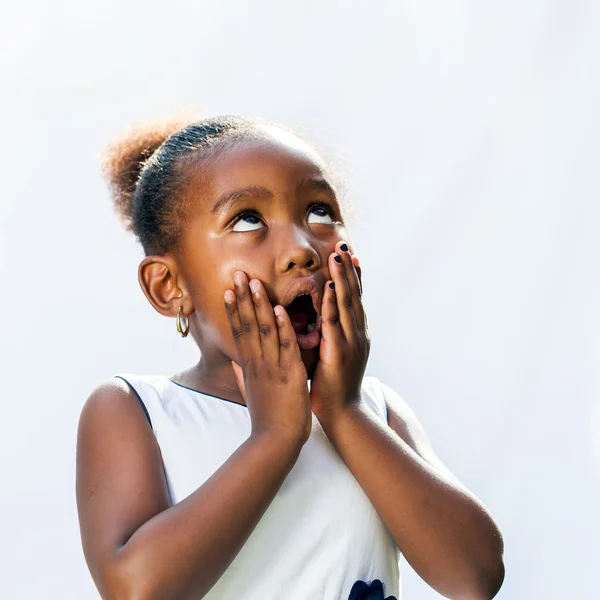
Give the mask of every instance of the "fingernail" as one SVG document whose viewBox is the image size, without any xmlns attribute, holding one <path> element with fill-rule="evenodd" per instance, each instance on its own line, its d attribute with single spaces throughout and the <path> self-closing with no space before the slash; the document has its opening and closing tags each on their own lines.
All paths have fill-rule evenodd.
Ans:
<svg viewBox="0 0 600 600">
<path fill-rule="evenodd" d="M 343 252 L 347 252 L 348 251 L 348 247 L 345 243 L 341 245 L 340 248 Z"/>
<path fill-rule="evenodd" d="M 330 282 L 329 284 L 329 288 L 333 290 L 335 287 L 335 286 L 334 282 Z"/>
<path fill-rule="evenodd" d="M 336 254 L 334 257 L 334 259 L 337 263 L 341 263 L 342 261 L 341 257 L 340 256 Z"/>
<path fill-rule="evenodd" d="M 254 280 L 251 280 L 249 284 L 250 287 L 253 293 L 258 293 L 259 289 L 259 286 L 258 281 Z"/>
<path fill-rule="evenodd" d="M 237 271 L 234 275 L 234 283 L 237 285 L 242 285 L 243 281 L 243 277 L 242 273 L 238 272 Z"/>
<path fill-rule="evenodd" d="M 274 311 L 277 317 L 281 317 L 282 315 L 282 307 L 280 306 L 275 306 L 274 309 Z"/>
</svg>

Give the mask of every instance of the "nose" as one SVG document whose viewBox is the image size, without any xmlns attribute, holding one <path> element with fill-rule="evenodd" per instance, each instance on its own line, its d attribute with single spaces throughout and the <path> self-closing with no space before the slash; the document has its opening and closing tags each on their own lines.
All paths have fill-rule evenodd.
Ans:
<svg viewBox="0 0 600 600">
<path fill-rule="evenodd" d="M 319 255 L 317 251 L 306 234 L 298 228 L 294 228 L 283 233 L 280 249 L 277 258 L 277 270 L 281 273 L 285 273 L 295 269 L 304 269 L 315 270 L 320 266 L 321 262 Z"/>
</svg>

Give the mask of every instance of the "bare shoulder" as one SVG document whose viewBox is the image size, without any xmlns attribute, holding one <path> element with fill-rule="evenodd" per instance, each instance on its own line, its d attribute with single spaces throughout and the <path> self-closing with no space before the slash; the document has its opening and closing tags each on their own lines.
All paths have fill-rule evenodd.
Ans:
<svg viewBox="0 0 600 600">
<path fill-rule="evenodd" d="M 133 415 L 140 413 L 144 416 L 143 410 L 140 405 L 134 393 L 124 380 L 115 377 L 101 383 L 93 390 L 83 406 L 80 417 L 80 428 L 92 425 L 109 412 L 116 411 L 123 414 L 124 416 L 130 413 Z"/>
<path fill-rule="evenodd" d="M 380 382 L 386 406 L 388 419 L 388 424 L 415 450 L 414 443 L 421 442 L 429 442 L 424 429 L 413 410 L 402 396 L 385 383 Z"/>
<path fill-rule="evenodd" d="M 87 563 L 99 589 L 103 589 L 110 577 L 110 566 L 116 553 L 139 527 L 155 515 L 169 507 L 170 501 L 159 448 L 142 406 L 135 394 L 122 379 L 114 378 L 96 386 L 85 403 L 80 416 L 77 440 L 76 488 L 77 504 L 83 548 Z"/>
<path fill-rule="evenodd" d="M 90 445 L 109 446 L 118 441 L 121 436 L 131 436 L 144 439 L 149 442 L 154 442 L 154 437 L 146 416 L 145 411 L 135 393 L 124 380 L 115 377 L 105 381 L 97 386 L 91 393 L 84 405 L 80 413 L 77 443 L 78 455 Z"/>
<path fill-rule="evenodd" d="M 388 416 L 388 425 L 422 458 L 432 466 L 440 470 L 460 484 L 458 479 L 448 468 L 436 454 L 425 430 L 414 411 L 405 399 L 389 386 L 380 381 L 383 392 Z"/>
</svg>

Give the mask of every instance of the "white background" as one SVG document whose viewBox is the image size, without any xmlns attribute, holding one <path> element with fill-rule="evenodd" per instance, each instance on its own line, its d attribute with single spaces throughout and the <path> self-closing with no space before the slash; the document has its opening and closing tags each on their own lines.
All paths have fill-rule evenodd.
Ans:
<svg viewBox="0 0 600 600">
<path fill-rule="evenodd" d="M 0 506 L 1 599 L 97 599 L 81 553 L 74 495 L 75 437 L 80 408 L 95 385 L 119 371 L 170 374 L 197 361 L 193 342 L 178 338 L 174 321 L 156 315 L 138 288 L 136 273 L 142 250 L 119 227 L 98 169 L 98 156 L 108 140 L 134 120 L 171 115 L 181 105 L 208 115 L 231 113 L 262 116 L 298 129 L 335 162 L 345 179 L 355 211 L 352 232 L 363 267 L 373 346 L 369 371 L 390 384 L 414 407 L 441 458 L 487 506 L 505 534 L 507 577 L 499 599 L 597 599 L 600 437 L 599 208 L 600 4 L 591 0 L 420 1 L 352 3 L 339 1 L 150 3 L 71 1 L 4 3 L 0 28 L 0 166 L 2 173 L 0 220 L 2 475 Z M 404 600 L 440 598 L 403 562 Z"/>
</svg>

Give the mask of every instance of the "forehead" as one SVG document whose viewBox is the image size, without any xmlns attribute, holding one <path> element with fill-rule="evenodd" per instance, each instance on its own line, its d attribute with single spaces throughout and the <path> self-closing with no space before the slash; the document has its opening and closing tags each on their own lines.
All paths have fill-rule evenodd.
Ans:
<svg viewBox="0 0 600 600">
<path fill-rule="evenodd" d="M 303 183 L 313 181 L 324 181 L 333 189 L 334 185 L 324 162 L 315 150 L 301 139 L 284 130 L 265 127 L 228 145 L 214 157 L 202 162 L 201 168 L 190 174 L 187 197 L 193 196 L 197 200 L 203 200 L 198 208 L 210 211 L 216 199 L 240 189 L 255 187 L 263 187 L 268 189 L 275 195 L 288 193 L 301 187 Z"/>
</svg>

